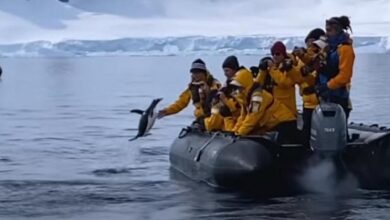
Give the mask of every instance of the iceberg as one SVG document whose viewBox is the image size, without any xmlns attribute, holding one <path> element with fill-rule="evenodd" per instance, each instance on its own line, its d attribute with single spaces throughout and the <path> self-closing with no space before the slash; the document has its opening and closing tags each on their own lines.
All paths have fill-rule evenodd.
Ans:
<svg viewBox="0 0 390 220">
<path fill-rule="evenodd" d="M 215 37 L 198 36 L 178 37 L 152 38 L 126 38 L 111 40 L 67 40 L 58 42 L 42 41 L 37 41 L 24 43 L 8 44 L 0 44 L 0 55 L 4 57 L 53 57 L 88 56 L 165 56 L 188 55 L 227 55 L 231 54 L 244 55 L 259 55 L 269 53 L 270 48 L 275 41 L 279 40 L 283 41 L 290 50 L 297 46 L 303 46 L 303 37 L 277 37 L 253 35 L 255 36 L 237 36 Z M 390 44 L 389 37 L 354 37 L 354 46 L 357 53 L 386 53 L 390 51 Z"/>
</svg>

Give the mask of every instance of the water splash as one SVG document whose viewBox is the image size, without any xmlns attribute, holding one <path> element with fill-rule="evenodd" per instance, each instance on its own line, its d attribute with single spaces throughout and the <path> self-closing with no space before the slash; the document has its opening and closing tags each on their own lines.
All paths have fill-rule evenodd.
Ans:
<svg viewBox="0 0 390 220">
<path fill-rule="evenodd" d="M 301 177 L 300 176 L 299 182 L 306 191 L 331 195 L 340 195 L 353 193 L 357 189 L 358 185 L 356 178 L 343 167 L 335 163 L 335 160 L 329 159 L 318 160 L 318 158 L 313 158 L 311 165 L 307 169 Z"/>
</svg>

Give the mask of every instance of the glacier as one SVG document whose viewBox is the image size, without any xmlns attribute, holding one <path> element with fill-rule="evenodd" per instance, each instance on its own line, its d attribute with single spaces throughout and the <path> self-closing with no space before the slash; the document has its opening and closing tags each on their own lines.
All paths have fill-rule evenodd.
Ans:
<svg viewBox="0 0 390 220">
<path fill-rule="evenodd" d="M 42 41 L 37 41 L 24 43 L 6 44 L 0 44 L 0 56 L 5 57 L 56 57 L 89 56 L 166 56 L 189 55 L 228 55 L 232 54 L 243 55 L 259 55 L 269 53 L 270 48 L 275 41 L 279 40 L 283 41 L 290 50 L 295 46 L 303 46 L 303 37 L 284 37 L 260 36 L 230 36 L 222 37 L 190 36 L 186 37 L 142 38 L 124 38 L 112 40 L 67 40 L 58 42 Z M 389 37 L 370 37 L 354 37 L 354 46 L 357 53 L 388 53 L 390 50 L 390 44 Z"/>
<path fill-rule="evenodd" d="M 290 50 L 295 46 L 303 46 L 303 37 L 310 30 L 316 27 L 323 27 L 325 19 L 332 16 L 345 14 L 351 17 L 352 23 L 354 44 L 357 53 L 388 53 L 390 49 L 390 1 L 380 0 L 329 0 L 325 1 L 307 0 L 290 1 L 286 0 L 263 1 L 260 6 L 257 0 L 238 1 L 234 0 L 160 0 L 140 0 L 136 1 L 122 0 L 17 0 L 7 1 L 0 1 L 0 25 L 0 57 L 55 57 L 78 56 L 164 56 L 187 55 L 217 55 L 232 54 L 247 55 L 266 54 L 274 41 L 281 40 L 286 43 Z M 308 7 L 311 10 L 301 10 Z"/>
</svg>

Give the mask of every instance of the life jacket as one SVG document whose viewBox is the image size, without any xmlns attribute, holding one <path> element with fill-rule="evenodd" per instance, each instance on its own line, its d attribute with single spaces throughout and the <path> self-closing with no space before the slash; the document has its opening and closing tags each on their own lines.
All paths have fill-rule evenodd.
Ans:
<svg viewBox="0 0 390 220">
<path fill-rule="evenodd" d="M 201 103 L 201 107 L 203 111 L 205 117 L 209 116 L 211 113 L 211 103 L 213 98 L 214 98 L 218 91 L 220 87 L 220 82 L 216 79 L 209 73 L 207 73 L 207 75 L 206 84 L 209 86 L 210 90 L 208 94 L 204 94 L 207 96 L 201 102 L 200 93 L 201 84 L 193 83 L 192 82 L 189 86 L 189 90 L 191 91 L 191 97 L 194 105 L 198 105 L 198 103 Z"/>
<path fill-rule="evenodd" d="M 317 80 L 318 80 L 318 84 L 323 85 L 327 85 L 328 81 L 335 77 L 339 74 L 339 67 L 340 57 L 338 53 L 338 48 L 343 45 L 350 45 L 350 42 L 348 40 L 348 36 L 345 34 L 340 34 L 342 35 L 336 37 L 330 41 L 330 49 L 327 54 L 326 63 L 326 65 L 324 69 L 319 74 Z M 348 99 L 349 97 L 349 92 L 346 86 L 333 90 L 330 90 L 328 96 L 331 97 L 343 98 Z"/>
</svg>

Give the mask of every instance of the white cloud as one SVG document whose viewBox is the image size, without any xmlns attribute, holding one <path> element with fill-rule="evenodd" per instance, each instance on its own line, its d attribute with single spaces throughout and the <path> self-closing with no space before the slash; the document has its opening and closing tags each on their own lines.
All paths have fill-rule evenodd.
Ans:
<svg viewBox="0 0 390 220">
<path fill-rule="evenodd" d="M 132 37 L 155 36 L 154 37 L 196 35 L 216 36 L 225 35 L 245 35 L 260 34 L 282 36 L 303 36 L 312 28 L 323 26 L 325 19 L 335 15 L 347 15 L 351 17 L 354 35 L 367 35 L 390 36 L 390 1 L 382 0 L 301 0 L 292 1 L 284 0 L 175 0 L 70 0 L 69 6 L 56 0 L 13 0 L 11 1 L 0 1 L 0 18 L 2 22 L 0 26 L 0 44 L 8 43 L 41 40 L 60 41 L 64 39 L 88 39 L 99 40 Z"/>
</svg>

